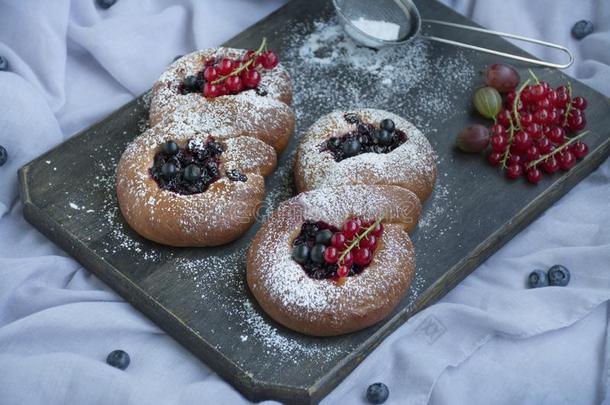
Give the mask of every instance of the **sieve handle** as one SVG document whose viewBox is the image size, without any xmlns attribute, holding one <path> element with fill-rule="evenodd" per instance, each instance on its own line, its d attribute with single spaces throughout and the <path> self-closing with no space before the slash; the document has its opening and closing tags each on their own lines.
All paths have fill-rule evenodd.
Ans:
<svg viewBox="0 0 610 405">
<path fill-rule="evenodd" d="M 569 58 L 568 62 L 564 64 L 555 63 L 522 56 L 482 47 L 438 37 L 434 36 L 422 35 L 424 37 L 433 41 L 449 44 L 456 46 L 479 51 L 508 58 L 531 63 L 542 66 L 564 69 L 570 66 L 573 62 L 574 58 L 569 49 L 561 45 L 523 36 L 460 24 L 437 20 L 422 19 L 422 22 L 432 24 L 442 25 L 467 30 L 474 31 L 486 34 L 509 38 L 532 43 L 559 50 L 567 54 Z"/>
</svg>

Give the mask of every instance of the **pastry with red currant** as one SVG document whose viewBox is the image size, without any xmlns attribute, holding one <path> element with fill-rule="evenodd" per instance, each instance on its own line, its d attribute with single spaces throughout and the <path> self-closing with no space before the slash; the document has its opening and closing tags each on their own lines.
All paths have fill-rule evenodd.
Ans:
<svg viewBox="0 0 610 405">
<path fill-rule="evenodd" d="M 412 243 L 407 233 L 417 225 L 421 209 L 420 199 L 412 192 L 399 186 L 349 185 L 317 189 L 302 193 L 282 203 L 260 229 L 253 240 L 247 255 L 247 283 L 258 303 L 274 320 L 291 329 L 308 335 L 323 336 L 341 335 L 368 327 L 387 317 L 406 294 L 415 271 L 415 258 Z"/>
<path fill-rule="evenodd" d="M 405 188 L 415 193 L 423 203 L 433 191 L 436 175 L 435 153 L 425 136 L 410 122 L 390 112 L 373 109 L 361 109 L 352 111 L 336 111 L 322 117 L 307 130 L 298 146 L 295 164 L 295 182 L 298 190 L 302 191 L 348 184 L 393 185 Z"/>
<path fill-rule="evenodd" d="M 276 165 L 276 153 L 273 147 L 256 138 L 246 136 L 216 137 L 214 133 L 205 133 L 183 124 L 156 125 L 145 132 L 128 145 L 119 162 L 116 175 L 116 188 L 119 207 L 125 219 L 134 230 L 147 239 L 171 246 L 215 246 L 235 240 L 254 223 L 256 206 L 261 202 L 264 195 L 264 176 L 272 173 Z"/>
<path fill-rule="evenodd" d="M 272 51 L 266 50 L 266 41 L 255 51 L 250 51 L 228 48 L 216 48 L 197 51 L 182 57 L 169 66 L 154 85 L 152 91 L 150 110 L 150 120 L 151 126 L 164 122 L 175 122 L 186 123 L 203 132 L 213 133 L 219 140 L 230 136 L 246 135 L 259 139 L 273 147 L 278 153 L 284 149 L 294 129 L 295 121 L 294 112 L 290 106 L 292 99 L 291 80 L 285 68 L 279 64 L 278 56 Z"/>
</svg>

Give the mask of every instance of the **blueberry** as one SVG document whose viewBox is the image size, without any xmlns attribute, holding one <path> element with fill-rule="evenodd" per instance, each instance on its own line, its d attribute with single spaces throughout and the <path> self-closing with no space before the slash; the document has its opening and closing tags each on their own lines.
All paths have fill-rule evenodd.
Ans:
<svg viewBox="0 0 610 405">
<path fill-rule="evenodd" d="M 310 250 L 307 244 L 300 244 L 302 245 L 298 245 L 293 248 L 292 257 L 296 262 L 302 264 L 306 263 L 309 259 L 310 254 Z"/>
<path fill-rule="evenodd" d="M 8 159 L 8 154 L 7 150 L 4 147 L 0 145 L 0 167 L 4 165 Z"/>
<path fill-rule="evenodd" d="M 197 76 L 191 75 L 185 78 L 183 82 L 184 89 L 188 91 L 195 92 L 200 91 L 201 87 L 200 85 L 199 87 L 199 80 Z"/>
<path fill-rule="evenodd" d="M 581 20 L 576 22 L 572 28 L 571 33 L 574 38 L 580 40 L 594 32 L 594 26 L 592 22 L 587 20 Z"/>
<path fill-rule="evenodd" d="M 202 172 L 200 167 L 194 164 L 191 164 L 185 168 L 184 173 L 184 178 L 187 182 L 191 182 L 192 183 L 200 179 L 201 177 Z"/>
<path fill-rule="evenodd" d="M 321 264 L 324 263 L 324 253 L 326 248 L 323 244 L 319 243 L 315 244 L 311 250 L 311 260 L 315 263 Z"/>
<path fill-rule="evenodd" d="M 359 141 L 355 139 L 349 139 L 344 142 L 342 146 L 342 150 L 345 155 L 345 156 L 349 157 L 357 155 L 361 150 L 361 145 Z"/>
<path fill-rule="evenodd" d="M 211 142 L 208 142 L 207 146 L 210 151 L 212 155 L 220 155 L 223 151 L 223 146 L 219 142 L 213 141 L 209 141 Z"/>
<path fill-rule="evenodd" d="M 548 286 L 549 282 L 547 274 L 544 270 L 537 269 L 532 271 L 528 277 L 528 284 L 530 288 L 535 288 Z"/>
<path fill-rule="evenodd" d="M 97 5 L 102 9 L 107 9 L 114 5 L 115 4 L 117 0 L 96 0 Z"/>
<path fill-rule="evenodd" d="M 338 138 L 333 137 L 328 141 L 330 146 L 335 149 L 338 149 L 341 145 L 341 140 Z"/>
<path fill-rule="evenodd" d="M 327 246 L 330 245 L 332 236 L 333 236 L 333 232 L 328 229 L 324 229 L 326 230 L 322 230 L 317 233 L 315 239 L 316 243 L 322 244 Z"/>
<path fill-rule="evenodd" d="M 115 367 L 121 370 L 125 370 L 129 366 L 130 362 L 130 357 L 125 351 L 121 350 L 113 350 L 107 357 L 106 361 L 110 366 Z"/>
<path fill-rule="evenodd" d="M 176 55 L 173 59 L 172 62 L 174 62 L 181 58 L 181 57 L 185 55 L 178 54 L 180 55 Z"/>
<path fill-rule="evenodd" d="M 389 395 L 389 388 L 384 384 L 379 382 L 370 385 L 367 390 L 366 395 L 367 399 L 370 403 L 377 404 L 382 404 L 388 399 Z"/>
<path fill-rule="evenodd" d="M 569 270 L 565 267 L 561 265 L 555 265 L 550 267 L 548 271 L 548 277 L 550 286 L 565 286 L 569 283 L 570 279 L 570 274 Z"/>
<path fill-rule="evenodd" d="M 206 166 L 206 170 L 209 175 L 211 178 L 215 178 L 219 176 L 219 170 L 217 164 L 214 162 L 208 162 Z"/>
<path fill-rule="evenodd" d="M 177 154 L 179 150 L 179 146 L 174 141 L 170 140 L 170 141 L 165 142 L 162 147 L 163 151 L 169 155 L 173 155 Z"/>
<path fill-rule="evenodd" d="M 393 133 L 386 129 L 381 129 L 383 130 L 380 130 L 377 136 L 378 143 L 383 146 L 386 146 L 392 143 Z"/>
<path fill-rule="evenodd" d="M 161 172 L 164 178 L 169 179 L 171 179 L 175 177 L 177 173 L 177 168 L 175 164 L 171 162 L 166 162 L 161 168 Z"/>
<path fill-rule="evenodd" d="M 395 128 L 395 123 L 390 119 L 385 119 L 381 121 L 380 125 L 380 129 L 384 129 L 390 132 L 393 132 Z"/>
<path fill-rule="evenodd" d="M 8 70 L 8 61 L 4 57 L 0 55 L 0 71 L 4 71 Z"/>
</svg>

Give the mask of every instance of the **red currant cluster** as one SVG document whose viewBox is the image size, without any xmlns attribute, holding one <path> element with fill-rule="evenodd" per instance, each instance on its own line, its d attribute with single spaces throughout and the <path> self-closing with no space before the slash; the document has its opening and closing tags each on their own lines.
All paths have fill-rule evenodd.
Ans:
<svg viewBox="0 0 610 405">
<path fill-rule="evenodd" d="M 353 264 L 364 267 L 368 265 L 372 261 L 373 255 L 377 247 L 377 243 L 383 232 L 383 225 L 380 220 L 376 221 L 363 221 L 358 218 L 353 218 L 344 223 L 341 231 L 333 234 L 331 241 L 331 245 L 328 249 L 332 249 L 337 253 L 328 258 L 325 254 L 325 260 L 330 263 L 334 263 L 326 259 L 334 260 L 338 264 L 337 275 L 339 278 L 348 276 L 352 269 Z"/>
<path fill-rule="evenodd" d="M 585 110 L 588 102 L 582 97 L 572 97 L 571 86 L 560 86 L 554 89 L 548 83 L 532 78 L 537 82 L 531 86 L 528 79 L 519 89 L 510 91 L 505 96 L 504 109 L 497 114 L 495 124 L 489 129 L 491 150 L 487 160 L 494 166 L 502 166 L 508 178 L 514 179 L 525 174 L 529 182 L 537 183 L 543 178 L 543 172 L 551 174 L 559 170 L 569 170 L 576 164 L 576 160 L 584 157 L 588 152 L 588 146 L 579 139 L 587 133 L 575 134 L 586 127 Z"/>
<path fill-rule="evenodd" d="M 241 59 L 233 59 L 225 57 L 219 58 L 211 58 L 205 62 L 205 68 L 195 76 L 190 76 L 186 77 L 182 84 L 182 93 L 198 92 L 202 92 L 205 97 L 209 98 L 213 98 L 230 94 L 236 94 L 245 90 L 257 88 L 261 80 L 260 70 L 265 69 L 270 70 L 276 67 L 279 63 L 279 59 L 276 53 L 272 51 L 266 50 L 266 40 L 264 39 L 257 51 L 247 51 Z"/>
</svg>

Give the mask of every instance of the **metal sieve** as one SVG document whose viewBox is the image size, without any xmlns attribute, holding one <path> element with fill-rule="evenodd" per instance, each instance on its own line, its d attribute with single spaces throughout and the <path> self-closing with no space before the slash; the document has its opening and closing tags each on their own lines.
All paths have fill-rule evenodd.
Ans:
<svg viewBox="0 0 610 405">
<path fill-rule="evenodd" d="M 387 46 L 404 44 L 419 35 L 433 41 L 439 42 L 513 59 L 538 65 L 563 69 L 569 67 L 572 63 L 574 58 L 569 49 L 561 45 L 523 36 L 438 20 L 422 19 L 416 6 L 411 0 L 333 0 L 333 4 L 347 34 L 354 40 L 362 45 L 378 49 Z M 427 24 L 448 26 L 454 28 L 478 32 L 484 34 L 509 38 L 532 43 L 562 51 L 568 55 L 569 61 L 564 64 L 544 61 L 460 42 L 449 39 L 426 35 L 420 33 L 422 22 Z M 396 24 L 390 27 L 397 28 L 396 39 L 385 38 L 378 32 L 367 31 L 359 22 L 366 22 L 371 21 L 381 24 Z"/>
</svg>

